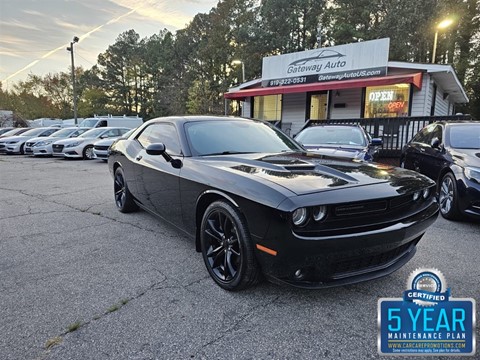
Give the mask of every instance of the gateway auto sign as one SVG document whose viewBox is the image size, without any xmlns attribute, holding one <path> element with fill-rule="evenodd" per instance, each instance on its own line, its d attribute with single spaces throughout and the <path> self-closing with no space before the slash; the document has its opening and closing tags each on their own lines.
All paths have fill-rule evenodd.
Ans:
<svg viewBox="0 0 480 360">
<path fill-rule="evenodd" d="M 389 43 L 389 38 L 317 49 L 263 58 L 262 87 L 270 87 L 327 81 L 352 79 L 386 75 L 388 63 Z"/>
</svg>

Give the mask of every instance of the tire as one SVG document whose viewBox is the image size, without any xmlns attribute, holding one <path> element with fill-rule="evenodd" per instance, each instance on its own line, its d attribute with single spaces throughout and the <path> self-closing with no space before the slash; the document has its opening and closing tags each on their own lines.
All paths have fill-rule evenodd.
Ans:
<svg viewBox="0 0 480 360">
<path fill-rule="evenodd" d="M 401 168 L 405 168 L 405 158 L 402 157 L 400 160 L 399 167 Z"/>
<path fill-rule="evenodd" d="M 457 202 L 458 196 L 456 184 L 456 179 L 452 173 L 446 173 L 443 177 L 440 183 L 439 194 L 439 198 L 440 212 L 443 217 L 450 220 L 454 220 L 459 218 L 460 214 L 458 210 L 458 204 Z"/>
<path fill-rule="evenodd" d="M 235 291 L 244 289 L 254 285 L 259 281 L 260 275 L 260 270 L 255 257 L 252 242 L 246 221 L 241 213 L 231 205 L 225 201 L 220 200 L 214 202 L 208 206 L 203 216 L 200 231 L 200 242 L 203 258 L 208 271 L 213 280 L 222 288 L 229 291 Z"/>
<path fill-rule="evenodd" d="M 116 206 L 119 211 L 123 213 L 129 213 L 138 210 L 138 205 L 134 202 L 133 197 L 128 188 L 125 178 L 123 170 L 120 166 L 115 170 L 114 177 L 114 197 Z"/>
<path fill-rule="evenodd" d="M 25 154 L 24 149 L 24 145 L 23 143 L 20 147 L 20 154 L 23 155 Z"/>
<path fill-rule="evenodd" d="M 86 146 L 83 151 L 83 159 L 86 160 L 90 160 L 94 158 L 93 147 L 94 146 L 88 145 L 90 146 Z"/>
</svg>

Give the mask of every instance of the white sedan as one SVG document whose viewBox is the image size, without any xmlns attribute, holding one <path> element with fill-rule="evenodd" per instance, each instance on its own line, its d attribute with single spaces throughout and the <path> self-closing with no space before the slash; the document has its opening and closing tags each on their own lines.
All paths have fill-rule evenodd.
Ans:
<svg viewBox="0 0 480 360">
<path fill-rule="evenodd" d="M 35 156 L 52 156 L 53 153 L 52 144 L 60 139 L 75 138 L 80 135 L 89 130 L 90 128 L 69 127 L 60 130 L 45 138 L 34 138 L 27 141 L 25 147 L 25 154 L 32 154 Z"/>
<path fill-rule="evenodd" d="M 45 137 L 49 136 L 60 129 L 58 128 L 44 127 L 46 128 L 34 128 L 30 130 L 26 131 L 20 135 L 8 137 L 2 139 L 2 149 L 8 154 L 24 154 L 25 143 L 30 139 L 38 137 Z"/>
<path fill-rule="evenodd" d="M 95 128 L 87 131 L 76 138 L 58 140 L 52 144 L 53 156 L 59 156 L 69 158 L 81 158 L 89 160 L 94 158 L 93 147 L 93 143 L 99 139 L 114 138 L 120 137 L 130 130 L 129 128 L 117 127 L 104 127 L 100 128 Z"/>
</svg>

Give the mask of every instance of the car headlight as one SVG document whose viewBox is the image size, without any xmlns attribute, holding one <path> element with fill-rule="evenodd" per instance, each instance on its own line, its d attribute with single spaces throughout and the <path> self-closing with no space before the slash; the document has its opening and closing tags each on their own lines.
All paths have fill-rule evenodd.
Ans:
<svg viewBox="0 0 480 360">
<path fill-rule="evenodd" d="M 70 143 L 65 145 L 65 148 L 75 147 L 81 144 L 83 142 L 81 141 L 75 141 L 77 142 Z"/>
<path fill-rule="evenodd" d="M 305 208 L 298 208 L 300 209 L 296 209 L 292 214 L 292 221 L 294 225 L 299 226 L 303 225 L 306 222 L 307 218 L 307 209 Z"/>
<path fill-rule="evenodd" d="M 32 146 L 34 147 L 39 146 L 43 146 L 48 145 L 52 143 L 52 140 L 44 140 L 46 141 L 41 141 L 37 142 Z"/>
<path fill-rule="evenodd" d="M 327 207 L 325 206 L 318 206 L 314 208 L 313 213 L 313 217 L 316 222 L 320 221 L 324 219 L 327 213 Z"/>
<path fill-rule="evenodd" d="M 18 141 L 8 141 L 7 144 L 14 144 L 18 143 Z"/>
<path fill-rule="evenodd" d="M 480 183 L 480 168 L 469 167 L 465 167 L 464 169 L 464 173 L 467 178 L 472 181 L 474 181 Z"/>
<path fill-rule="evenodd" d="M 430 194 L 430 190 L 431 189 L 427 188 L 422 191 L 422 195 L 423 199 L 427 199 Z"/>
<path fill-rule="evenodd" d="M 420 191 L 416 191 L 416 193 L 415 191 L 412 197 L 414 201 L 416 201 L 420 198 L 421 194 L 421 192 Z"/>
</svg>

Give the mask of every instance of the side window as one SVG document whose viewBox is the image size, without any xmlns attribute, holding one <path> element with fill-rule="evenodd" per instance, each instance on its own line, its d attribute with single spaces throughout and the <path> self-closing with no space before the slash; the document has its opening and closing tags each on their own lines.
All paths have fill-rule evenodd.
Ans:
<svg viewBox="0 0 480 360">
<path fill-rule="evenodd" d="M 440 141 L 440 143 L 443 143 L 442 128 L 440 125 L 437 125 L 432 133 L 432 139 L 434 138 L 438 138 Z"/>
<path fill-rule="evenodd" d="M 118 131 L 117 129 L 112 129 L 108 131 L 101 136 L 104 137 L 109 137 L 107 138 L 115 137 L 119 136 Z"/>
<path fill-rule="evenodd" d="M 107 120 L 102 120 L 98 123 L 97 127 L 106 127 L 107 125 Z"/>
<path fill-rule="evenodd" d="M 412 142 L 431 145 L 430 144 L 433 137 L 433 133 L 435 129 L 436 125 L 429 125 L 423 129 L 413 138 Z"/>
<path fill-rule="evenodd" d="M 181 150 L 177 132 L 175 127 L 171 124 L 163 123 L 157 123 L 149 126 L 136 138 L 144 148 L 153 143 L 163 143 L 166 148 L 168 153 L 172 155 L 182 155 Z"/>
<path fill-rule="evenodd" d="M 122 136 L 130 130 L 128 129 L 118 129 L 119 136 Z"/>
<path fill-rule="evenodd" d="M 58 130 L 54 129 L 51 129 L 47 131 L 45 131 L 42 135 L 41 133 L 40 137 L 45 137 L 49 136 Z"/>
</svg>

